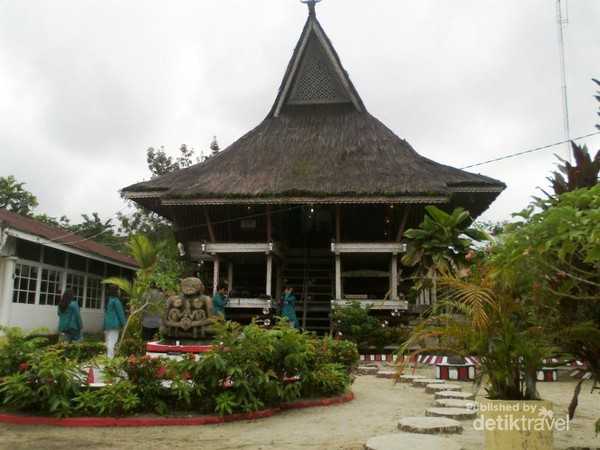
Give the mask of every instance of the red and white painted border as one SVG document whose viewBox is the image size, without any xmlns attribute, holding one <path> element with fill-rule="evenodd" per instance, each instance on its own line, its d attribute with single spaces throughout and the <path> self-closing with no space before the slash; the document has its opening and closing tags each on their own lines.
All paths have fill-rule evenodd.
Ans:
<svg viewBox="0 0 600 450">
<path fill-rule="evenodd" d="M 284 404 L 279 407 L 248 413 L 243 413 L 224 416 L 171 417 L 149 417 L 121 418 L 99 417 L 55 418 L 51 417 L 29 416 L 14 414 L 0 414 L 0 423 L 17 425 L 38 426 L 73 427 L 142 427 L 175 426 L 194 426 L 229 423 L 227 422 L 254 420 L 270 417 L 276 414 L 287 410 L 329 406 L 337 405 L 352 401 L 354 397 L 354 393 L 350 392 L 341 396 L 316 400 L 305 400 Z"/>
</svg>

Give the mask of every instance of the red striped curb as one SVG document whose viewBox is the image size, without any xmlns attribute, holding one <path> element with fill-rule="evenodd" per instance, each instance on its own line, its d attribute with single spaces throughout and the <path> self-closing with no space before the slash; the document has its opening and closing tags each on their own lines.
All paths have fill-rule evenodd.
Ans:
<svg viewBox="0 0 600 450">
<path fill-rule="evenodd" d="M 147 418 L 127 418 L 93 417 L 59 418 L 20 415 L 4 413 L 0 415 L 0 423 L 18 425 L 68 427 L 145 427 L 168 426 L 196 426 L 218 424 L 238 421 L 255 420 L 270 417 L 282 411 L 315 407 L 331 406 L 348 402 L 354 400 L 354 394 L 350 392 L 342 396 L 313 400 L 305 400 L 283 404 L 279 407 L 254 412 L 234 414 L 226 416 L 169 417 Z"/>
</svg>

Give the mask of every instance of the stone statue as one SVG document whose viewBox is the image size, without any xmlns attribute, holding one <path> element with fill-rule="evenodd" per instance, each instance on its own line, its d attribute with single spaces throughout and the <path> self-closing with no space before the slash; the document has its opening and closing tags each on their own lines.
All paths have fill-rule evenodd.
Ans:
<svg viewBox="0 0 600 450">
<path fill-rule="evenodd" d="M 204 294 L 205 288 L 200 278 L 186 278 L 181 280 L 181 294 L 170 297 L 167 301 L 167 310 L 162 325 L 162 335 L 172 338 L 180 338 L 203 339 L 210 337 L 214 334 L 212 325 L 219 320 L 219 316 L 215 315 L 213 311 L 211 298 Z"/>
</svg>

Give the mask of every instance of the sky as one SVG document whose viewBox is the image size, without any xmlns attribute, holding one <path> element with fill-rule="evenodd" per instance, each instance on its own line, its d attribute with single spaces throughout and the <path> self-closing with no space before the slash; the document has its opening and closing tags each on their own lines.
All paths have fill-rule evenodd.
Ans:
<svg viewBox="0 0 600 450">
<path fill-rule="evenodd" d="M 78 220 L 79 214 L 97 211 L 107 219 L 126 206 L 118 194 L 119 188 L 150 178 L 145 161 L 146 148 L 163 146 L 173 156 L 182 143 L 206 153 L 214 134 L 223 149 L 256 125 L 267 115 L 306 19 L 307 9 L 297 0 L 180 0 L 173 2 L 146 0 L 0 0 L 0 176 L 13 175 L 40 199 L 39 212 Z M 317 6 L 318 16 L 368 110 L 425 156 L 456 168 L 563 140 L 564 134 L 555 0 L 325 0 Z M 571 137 L 595 132 L 594 125 L 599 122 L 592 78 L 600 78 L 600 0 L 569 0 L 569 22 L 565 30 Z M 556 164 L 555 152 L 567 156 L 564 146 L 471 169 L 504 181 L 509 187 L 481 218 L 496 221 L 510 219 L 510 214 L 524 208 Z M 600 149 L 600 135 L 583 140 L 594 151 Z"/>
</svg>

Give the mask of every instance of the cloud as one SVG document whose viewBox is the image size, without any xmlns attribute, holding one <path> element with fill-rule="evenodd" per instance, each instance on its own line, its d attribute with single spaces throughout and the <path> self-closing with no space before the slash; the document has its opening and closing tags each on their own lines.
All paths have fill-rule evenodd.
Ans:
<svg viewBox="0 0 600 450">
<path fill-rule="evenodd" d="M 0 2 L 0 175 L 15 174 L 40 198 L 40 210 L 56 215 L 66 214 L 76 219 L 79 213 L 95 210 L 108 217 L 124 205 L 117 194 L 119 188 L 148 177 L 145 165 L 145 148 L 163 145 L 173 153 L 183 142 L 203 152 L 216 134 L 223 148 L 260 122 L 270 109 L 307 13 L 295 0 L 223 0 L 218 2 L 178 1 L 127 1 L 57 0 L 53 1 Z M 456 2 L 421 0 L 394 2 L 387 0 L 327 0 L 319 5 L 318 14 L 369 110 L 425 156 L 458 167 L 559 140 L 563 137 L 559 68 L 554 5 L 544 0 L 519 1 L 467 0 Z M 600 77 L 600 49 L 597 33 L 600 4 L 596 0 L 571 1 L 567 45 L 570 102 L 573 136 L 593 130 L 596 109 L 590 77 Z M 481 167 L 475 170 L 503 180 L 510 186 L 485 215 L 486 219 L 504 219 L 527 203 L 554 165 L 553 150 Z M 600 148 L 600 139 L 589 139 L 591 148 Z"/>
</svg>

